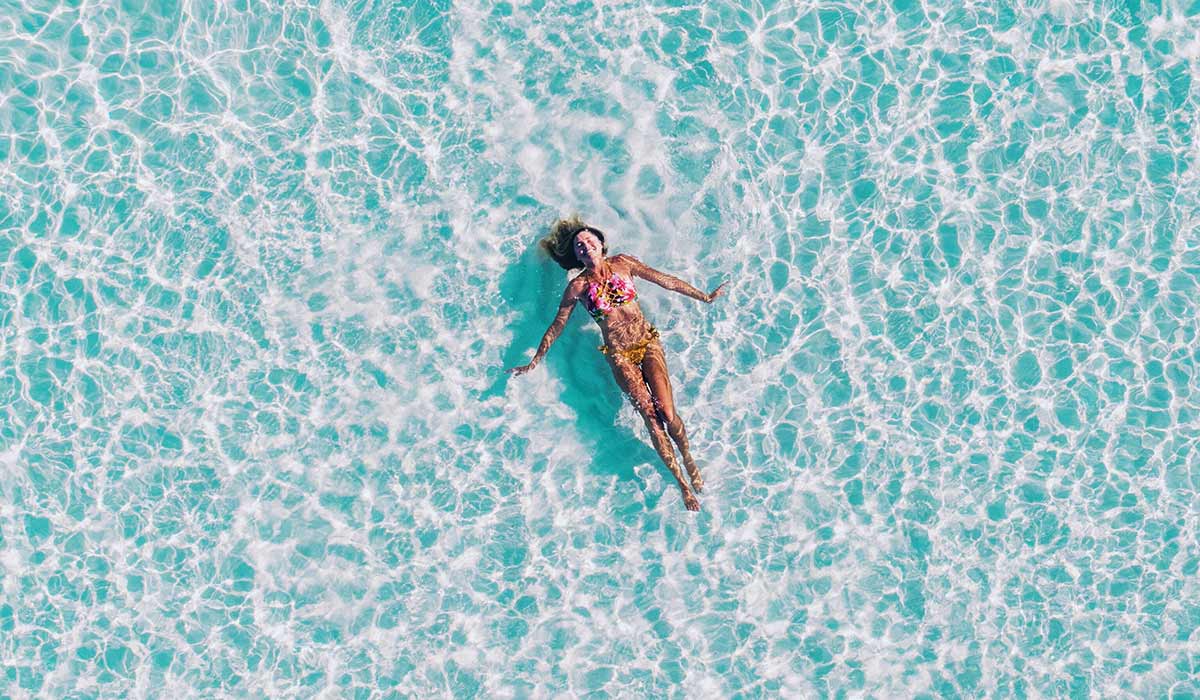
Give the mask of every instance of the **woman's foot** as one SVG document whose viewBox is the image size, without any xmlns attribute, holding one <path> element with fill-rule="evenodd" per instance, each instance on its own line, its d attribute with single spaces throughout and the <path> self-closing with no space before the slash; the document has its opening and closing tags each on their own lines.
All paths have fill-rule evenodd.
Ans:
<svg viewBox="0 0 1200 700">
<path fill-rule="evenodd" d="M 685 506 L 690 511 L 700 511 L 700 505 L 698 500 L 694 494 L 689 490 L 685 490 L 682 493 Z"/>
</svg>

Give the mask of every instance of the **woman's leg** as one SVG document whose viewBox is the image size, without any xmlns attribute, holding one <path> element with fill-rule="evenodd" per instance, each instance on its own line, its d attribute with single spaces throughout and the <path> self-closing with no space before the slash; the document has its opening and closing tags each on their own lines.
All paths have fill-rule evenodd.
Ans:
<svg viewBox="0 0 1200 700">
<path fill-rule="evenodd" d="M 688 510 L 699 510 L 699 503 L 686 482 L 670 441 L 664 431 L 655 410 L 653 399 L 643 377 L 641 368 L 623 358 L 610 356 L 609 362 L 619 387 L 624 391 L 640 414 L 650 432 L 652 443 L 661 458 L 676 479 L 681 489 L 684 502 Z"/>
<path fill-rule="evenodd" d="M 675 410 L 672 389 L 666 365 L 665 357 L 660 341 L 656 338 L 649 346 L 642 362 L 642 369 L 644 380 L 651 392 L 652 396 L 660 411 L 670 436 L 678 447 L 695 491 L 702 492 L 704 483 L 699 470 L 690 453 L 690 448 L 683 421 Z"/>
</svg>

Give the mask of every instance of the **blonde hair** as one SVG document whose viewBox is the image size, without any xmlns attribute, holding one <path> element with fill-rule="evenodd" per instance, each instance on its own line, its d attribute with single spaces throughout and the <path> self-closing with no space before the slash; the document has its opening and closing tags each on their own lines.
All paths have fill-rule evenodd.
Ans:
<svg viewBox="0 0 1200 700">
<path fill-rule="evenodd" d="M 584 267 L 575 255 L 574 248 L 574 241 L 576 236 L 583 231 L 591 232 L 599 238 L 602 244 L 602 253 L 607 256 L 608 251 L 605 234 L 601 231 L 584 223 L 578 214 L 573 214 L 569 217 L 557 220 L 552 226 L 548 235 L 541 239 L 539 246 L 557 263 L 567 271 Z"/>
</svg>

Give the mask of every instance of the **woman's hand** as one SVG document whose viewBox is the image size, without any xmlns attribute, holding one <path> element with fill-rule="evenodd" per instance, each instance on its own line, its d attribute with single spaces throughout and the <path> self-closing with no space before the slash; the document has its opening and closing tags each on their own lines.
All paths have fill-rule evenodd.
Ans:
<svg viewBox="0 0 1200 700">
<path fill-rule="evenodd" d="M 718 286 L 718 287 L 708 294 L 705 300 L 708 303 L 712 303 L 716 298 L 724 293 L 723 288 L 726 286 L 727 282 L 724 282 Z"/>
<path fill-rule="evenodd" d="M 507 369 L 506 372 L 515 374 L 513 376 L 519 376 L 531 370 L 536 367 L 538 363 L 534 360 L 527 364 L 522 366 L 514 367 Z"/>
</svg>

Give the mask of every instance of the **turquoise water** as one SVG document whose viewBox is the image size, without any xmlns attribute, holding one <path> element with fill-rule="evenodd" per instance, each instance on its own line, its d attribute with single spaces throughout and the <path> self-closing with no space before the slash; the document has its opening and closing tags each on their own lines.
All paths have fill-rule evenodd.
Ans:
<svg viewBox="0 0 1200 700">
<path fill-rule="evenodd" d="M 1200 692 L 1200 378 L 1199 4 L 1112 3 L 620 2 L 71 2 L 0 0 L 0 694 L 8 697 L 219 696 L 328 697 L 1193 697 Z M 596 326 L 581 312 L 534 373 L 511 379 L 500 370 L 527 361 L 551 318 L 566 277 L 531 246 L 557 216 L 577 211 L 609 234 L 611 246 L 708 289 L 730 278 L 729 295 L 710 307 L 641 283 L 641 308 L 662 331 L 678 404 L 708 483 L 701 514 L 690 514 L 596 350 Z"/>
</svg>

